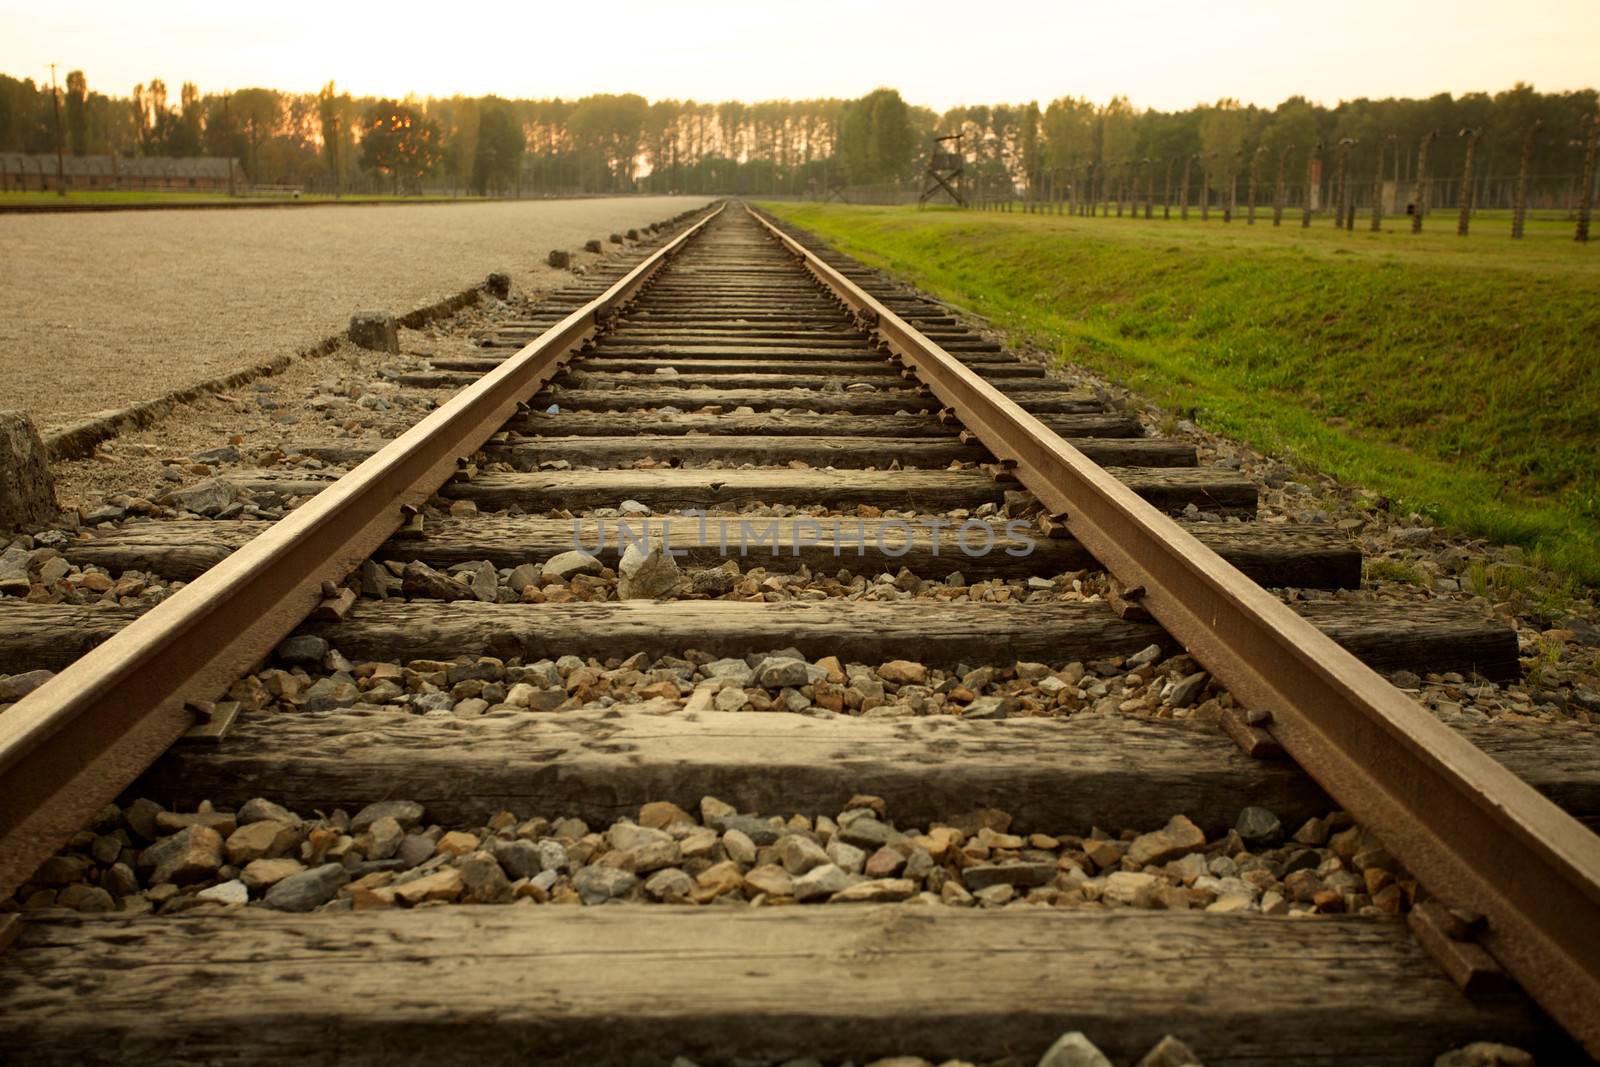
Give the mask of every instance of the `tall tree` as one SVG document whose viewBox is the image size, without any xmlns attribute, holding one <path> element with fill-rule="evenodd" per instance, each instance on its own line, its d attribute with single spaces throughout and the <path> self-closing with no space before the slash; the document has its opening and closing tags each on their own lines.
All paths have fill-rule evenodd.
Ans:
<svg viewBox="0 0 1600 1067">
<path fill-rule="evenodd" d="M 908 177 L 914 147 L 913 134 L 909 110 L 897 91 L 890 89 L 878 89 L 864 97 L 846 104 L 840 120 L 840 154 L 845 173 L 851 182 L 862 184 L 890 181 Z"/>
<path fill-rule="evenodd" d="M 393 192 L 398 194 L 403 182 L 412 187 L 436 167 L 442 157 L 438 124 L 426 119 L 412 106 L 386 100 L 371 105 L 364 116 L 361 161 L 363 167 L 378 171 L 390 177 Z"/>
<path fill-rule="evenodd" d="M 526 145 L 525 134 L 512 106 L 503 100 L 490 96 L 481 106 L 472 178 L 474 190 L 480 194 L 504 195 L 518 189 L 521 163 Z"/>
<path fill-rule="evenodd" d="M 80 69 L 68 73 L 66 77 L 66 89 L 64 102 L 67 133 L 72 153 L 76 156 L 82 156 L 88 152 L 89 133 L 86 78 Z"/>
</svg>

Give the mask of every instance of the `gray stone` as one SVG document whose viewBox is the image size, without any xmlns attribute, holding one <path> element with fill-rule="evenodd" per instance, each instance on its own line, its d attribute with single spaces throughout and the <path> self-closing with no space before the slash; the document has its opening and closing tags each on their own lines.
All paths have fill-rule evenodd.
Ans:
<svg viewBox="0 0 1600 1067">
<path fill-rule="evenodd" d="M 329 863 L 288 876 L 275 884 L 266 893 L 264 902 L 267 907 L 282 911 L 297 912 L 309 911 L 331 900 L 340 888 L 350 880 L 350 874 L 342 864 Z"/>
<path fill-rule="evenodd" d="M 410 597 L 451 601 L 473 598 L 474 593 L 461 583 L 417 560 L 406 563 L 402 577 L 403 592 Z"/>
<path fill-rule="evenodd" d="M 128 509 L 115 505 L 103 505 L 87 511 L 82 514 L 81 522 L 85 525 L 93 526 L 102 523 L 119 521 L 126 517 Z"/>
<path fill-rule="evenodd" d="M 236 815 L 236 823 L 241 826 L 260 821 L 272 821 L 298 827 L 302 821 L 299 816 L 280 805 L 262 798 L 253 798 L 240 807 Z"/>
<path fill-rule="evenodd" d="M 628 499 L 621 502 L 618 506 L 618 511 L 624 516 L 644 517 L 652 515 L 652 509 L 636 500 Z"/>
<path fill-rule="evenodd" d="M 196 895 L 197 899 L 212 901 L 225 904 L 236 905 L 248 903 L 249 897 L 249 890 L 242 881 L 235 879 L 200 891 Z"/>
<path fill-rule="evenodd" d="M 237 491 L 231 483 L 215 478 L 207 478 L 189 487 L 173 491 L 164 498 L 175 507 L 201 515 L 214 515 L 235 502 Z"/>
<path fill-rule="evenodd" d="M 1257 845 L 1274 843 L 1282 837 L 1283 829 L 1281 822 L 1274 813 L 1264 807 L 1252 806 L 1245 808 L 1241 811 L 1234 828 L 1246 843 Z"/>
<path fill-rule="evenodd" d="M 754 675 L 752 668 L 741 659 L 725 658 L 705 664 L 701 669 L 708 677 L 724 679 L 740 687 L 750 685 Z"/>
<path fill-rule="evenodd" d="M 796 900 L 802 903 L 818 900 L 826 900 L 850 886 L 851 875 L 833 863 L 825 863 L 811 869 L 793 880 L 793 894 Z"/>
<path fill-rule="evenodd" d="M 571 264 L 571 252 L 563 249 L 553 249 L 548 253 L 547 260 L 548 266 L 558 269 L 569 269 Z"/>
<path fill-rule="evenodd" d="M 1187 676 L 1174 685 L 1168 697 L 1170 705 L 1174 708 L 1186 708 L 1192 706 L 1204 687 L 1209 677 L 1206 672 L 1200 671 Z"/>
<path fill-rule="evenodd" d="M 809 683 L 807 664 L 802 660 L 770 657 L 762 661 L 754 670 L 752 684 L 766 688 L 775 689 L 791 686 L 802 686 Z"/>
<path fill-rule="evenodd" d="M 817 867 L 831 863 L 828 854 L 821 845 L 802 834 L 794 833 L 781 838 L 777 846 L 777 854 L 786 871 L 792 875 L 802 875 Z"/>
<path fill-rule="evenodd" d="M 589 866 L 581 869 L 574 874 L 572 880 L 582 902 L 587 905 L 598 905 L 623 896 L 639 884 L 639 880 L 634 874 L 612 867 Z"/>
<path fill-rule="evenodd" d="M 657 828 L 641 826 L 630 822 L 619 822 L 611 827 L 606 833 L 607 842 L 614 851 L 628 851 L 654 845 L 672 843 L 673 837 L 665 831 Z"/>
<path fill-rule="evenodd" d="M 190 458 L 198 463 L 213 464 L 238 463 L 242 458 L 239 452 L 230 445 L 198 451 L 190 454 Z"/>
<path fill-rule="evenodd" d="M 496 603 L 498 599 L 498 572 L 491 562 L 480 561 L 466 571 L 470 579 L 467 586 L 478 601 L 485 603 Z"/>
<path fill-rule="evenodd" d="M 854 819 L 848 826 L 841 827 L 838 837 L 846 843 L 868 851 L 873 851 L 886 845 L 897 835 L 892 829 L 872 817 Z"/>
<path fill-rule="evenodd" d="M 390 800 L 372 803 L 360 810 L 350 823 L 350 832 L 356 835 L 367 830 L 378 820 L 386 817 L 393 818 L 403 829 L 412 830 L 421 822 L 424 812 L 423 806 L 419 803 L 407 800 Z"/>
<path fill-rule="evenodd" d="M 510 295 L 512 280 L 509 272 L 497 271 L 489 274 L 486 278 L 484 284 L 484 290 L 490 295 L 502 300 L 507 299 Z"/>
<path fill-rule="evenodd" d="M 417 834 L 409 834 L 402 840 L 396 858 L 407 867 L 417 866 L 430 858 L 435 848 L 435 842 L 428 836 Z"/>
<path fill-rule="evenodd" d="M 654 899 L 667 901 L 689 898 L 695 891 L 697 887 L 693 879 L 682 869 L 670 867 L 655 872 L 644 883 L 645 892 Z"/>
<path fill-rule="evenodd" d="M 579 574 L 598 575 L 603 568 L 603 563 L 596 557 L 586 552 L 574 550 L 559 554 L 546 561 L 540 573 L 547 580 L 567 581 Z"/>
<path fill-rule="evenodd" d="M 1128 657 L 1124 664 L 1129 668 L 1133 669 L 1150 665 L 1160 660 L 1162 652 L 1160 646 L 1152 644 Z"/>
<path fill-rule="evenodd" d="M 401 581 L 380 564 L 369 559 L 362 563 L 360 571 L 360 582 L 362 595 L 378 599 L 384 599 L 401 586 Z"/>
<path fill-rule="evenodd" d="M 190 884 L 211 878 L 223 863 L 223 841 L 221 835 L 215 830 L 203 825 L 191 825 L 176 833 L 161 839 L 142 852 L 139 857 L 140 866 L 152 870 L 151 883 L 171 882 L 175 884 Z"/>
<path fill-rule="evenodd" d="M 835 836 L 826 847 L 826 854 L 833 863 L 847 872 L 859 874 L 863 870 L 867 856 L 864 850 L 846 843 Z"/>
<path fill-rule="evenodd" d="M 721 596 L 731 592 L 738 580 L 738 574 L 720 567 L 695 572 L 691 581 L 691 587 L 694 592 L 711 596 Z"/>
<path fill-rule="evenodd" d="M 512 893 L 511 885 L 496 858 L 488 852 L 480 851 L 471 854 L 463 859 L 458 867 L 465 888 L 461 899 L 470 903 L 497 903 L 509 900 Z"/>
<path fill-rule="evenodd" d="M 755 862 L 757 849 L 751 838 L 738 829 L 729 829 L 724 832 L 722 839 L 723 848 L 729 859 L 747 867 Z"/>
<path fill-rule="evenodd" d="M 1008 718 L 1013 703 L 1007 698 L 995 696 L 983 696 L 972 700 L 963 711 L 961 718 L 969 720 L 1002 720 Z"/>
<path fill-rule="evenodd" d="M 302 709 L 312 712 L 326 711 L 338 708 L 349 708 L 360 701 L 360 692 L 353 684 L 336 680 L 330 677 L 323 677 L 314 682 L 303 696 Z"/>
<path fill-rule="evenodd" d="M 748 836 L 755 845 L 760 846 L 775 844 L 781 835 L 781 831 L 767 820 L 753 815 L 732 814 L 709 822 L 714 828 L 722 831 L 737 830 Z"/>
<path fill-rule="evenodd" d="M 507 584 L 513 593 L 520 595 L 525 587 L 538 585 L 542 573 L 541 569 L 531 564 L 522 564 L 512 570 L 507 580 Z"/>
<path fill-rule="evenodd" d="M 47 450 L 36 428 L 25 413 L 15 410 L 0 411 L 0 529 L 40 526 L 51 521 L 59 511 Z"/>
<path fill-rule="evenodd" d="M 381 311 L 359 311 L 351 316 L 348 332 L 349 341 L 361 348 L 395 354 L 399 354 L 398 322 L 394 315 Z"/>
<path fill-rule="evenodd" d="M 385 816 L 374 821 L 367 832 L 371 839 L 370 846 L 364 850 L 368 860 L 381 861 L 394 857 L 404 840 L 406 834 L 397 820 L 389 816 Z"/>
<path fill-rule="evenodd" d="M 1141 866 L 1163 864 L 1202 850 L 1206 843 L 1204 833 L 1186 816 L 1178 815 L 1171 818 L 1162 829 L 1141 835 L 1132 842 L 1126 854 L 1127 859 Z"/>
<path fill-rule="evenodd" d="M 1062 1035 L 1046 1052 L 1038 1063 L 1038 1067 L 1112 1067 L 1112 1064 L 1082 1032 L 1074 1031 Z"/>
<path fill-rule="evenodd" d="M 559 873 L 568 869 L 571 865 L 571 861 L 566 849 L 560 842 L 546 838 L 537 844 L 542 871 Z"/>
<path fill-rule="evenodd" d="M 327 640 L 317 635 L 302 634 L 292 636 L 281 642 L 275 651 L 277 658 L 286 665 L 318 668 L 331 647 Z"/>
<path fill-rule="evenodd" d="M 523 838 L 498 845 L 493 849 L 494 858 L 499 862 L 505 873 L 510 879 L 532 878 L 543 872 L 545 868 L 541 861 L 539 846 L 534 842 Z"/>
<path fill-rule="evenodd" d="M 975 892 L 996 885 L 1009 885 L 1015 887 L 1030 887 L 1046 885 L 1055 878 L 1058 868 L 1054 862 L 1022 862 L 997 864 L 976 864 L 961 870 L 962 878 L 967 889 Z"/>
<path fill-rule="evenodd" d="M 681 588 L 682 576 L 675 558 L 666 554 L 661 544 L 654 543 L 647 554 L 637 545 L 629 545 L 618 566 L 619 580 L 618 593 L 619 599 L 660 599 L 674 596 Z"/>
</svg>

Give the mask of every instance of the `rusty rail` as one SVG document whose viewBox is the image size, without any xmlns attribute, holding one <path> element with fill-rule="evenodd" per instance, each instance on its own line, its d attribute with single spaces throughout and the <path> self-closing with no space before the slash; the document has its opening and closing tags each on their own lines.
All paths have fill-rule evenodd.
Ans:
<svg viewBox="0 0 1600 1067">
<path fill-rule="evenodd" d="M 1486 920 L 1467 924 L 1480 944 L 1593 1055 L 1600 1050 L 1600 839 L 1394 687 L 1107 473 L 943 349 L 762 215 L 751 212 L 826 287 L 874 327 L 878 336 L 1040 500 L 1127 588 L 1143 587 L 1140 603 L 1247 707 L 1264 710 L 1272 737 L 1449 907 Z"/>
<path fill-rule="evenodd" d="M 404 522 L 404 508 L 420 506 L 453 475 L 459 460 L 472 454 L 598 330 L 600 321 L 630 298 L 719 211 L 719 206 L 638 265 L 593 301 L 581 307 L 294 512 L 68 668 L 0 717 L 0 900 L 5 898 L 196 721 L 190 704 L 216 697 L 287 635 L 323 598 L 323 583 L 340 581 Z"/>
</svg>

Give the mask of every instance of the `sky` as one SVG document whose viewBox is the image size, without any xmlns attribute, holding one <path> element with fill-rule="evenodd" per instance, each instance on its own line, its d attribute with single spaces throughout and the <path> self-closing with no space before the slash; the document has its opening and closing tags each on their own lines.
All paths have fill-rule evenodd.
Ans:
<svg viewBox="0 0 1600 1067">
<path fill-rule="evenodd" d="M 183 80 L 207 92 L 258 86 L 313 93 L 330 79 L 357 96 L 497 95 L 533 98 L 633 91 L 651 99 L 746 100 L 861 95 L 882 85 L 897 88 L 908 101 L 942 111 L 959 103 L 1041 102 L 1069 94 L 1101 102 L 1123 93 L 1139 108 L 1178 109 L 1227 97 L 1268 107 L 1295 93 L 1331 105 L 1342 99 L 1505 90 L 1521 79 L 1547 92 L 1591 87 L 1600 79 L 1593 48 L 1600 39 L 1600 0 L 1338 0 L 1328 5 L 1299 0 L 1054 0 L 876 0 L 785 2 L 758 0 L 457 0 L 238 4 L 214 0 L 76 0 L 0 0 L 0 73 L 47 80 L 50 63 L 85 71 L 90 88 L 125 96 L 135 84 L 161 77 L 174 99 Z"/>
</svg>

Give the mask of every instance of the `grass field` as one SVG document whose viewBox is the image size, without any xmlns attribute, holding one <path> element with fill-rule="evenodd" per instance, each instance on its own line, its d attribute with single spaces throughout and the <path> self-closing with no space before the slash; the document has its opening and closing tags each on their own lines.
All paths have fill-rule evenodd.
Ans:
<svg viewBox="0 0 1600 1067">
<path fill-rule="evenodd" d="M 1418 238 L 1397 218 L 1381 233 L 1338 231 L 1323 219 L 1304 232 L 1295 217 L 1278 230 L 1266 223 L 1177 222 L 789 203 L 767 207 L 849 252 L 991 319 L 1015 337 L 1116 378 L 1171 409 L 1197 408 L 1200 425 L 1385 494 L 1399 511 L 1417 510 L 1460 532 L 1525 546 L 1558 575 L 1600 586 L 1600 242 L 1578 246 L 1569 223 L 1531 223 L 1527 239 L 1512 242 L 1501 219 L 1485 219 L 1466 240 L 1454 236 L 1454 216 L 1440 211 Z"/>
</svg>

